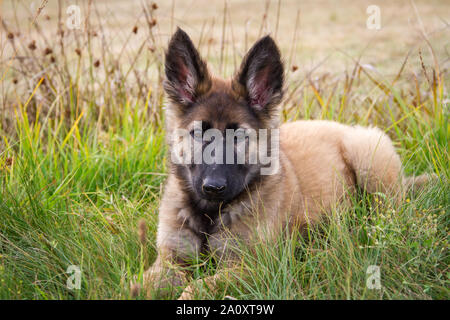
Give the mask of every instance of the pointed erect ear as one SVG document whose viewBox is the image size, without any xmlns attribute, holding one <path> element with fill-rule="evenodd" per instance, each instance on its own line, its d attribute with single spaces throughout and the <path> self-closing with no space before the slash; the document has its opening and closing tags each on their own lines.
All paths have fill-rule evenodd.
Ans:
<svg viewBox="0 0 450 320">
<path fill-rule="evenodd" d="M 165 90 L 171 100 L 180 106 L 185 107 L 195 102 L 197 98 L 209 90 L 211 83 L 211 79 L 206 64 L 201 58 L 188 35 L 182 30 L 179 27 L 176 32 L 172 37 L 169 43 L 168 49 L 165 56 L 165 70 L 166 78 L 164 84 Z"/>
<path fill-rule="evenodd" d="M 250 50 L 244 58 L 240 68 L 232 83 L 233 90 L 246 99 L 250 107 L 256 111 L 265 113 L 270 115 L 276 108 L 282 97 L 283 91 L 283 86 L 284 72 L 279 50 L 273 39 L 269 36 L 265 36 L 256 43 Z"/>
</svg>

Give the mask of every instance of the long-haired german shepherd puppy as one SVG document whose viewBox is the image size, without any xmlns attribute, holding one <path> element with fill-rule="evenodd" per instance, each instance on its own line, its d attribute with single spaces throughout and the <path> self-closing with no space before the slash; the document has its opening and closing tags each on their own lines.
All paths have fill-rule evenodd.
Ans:
<svg viewBox="0 0 450 320">
<path fill-rule="evenodd" d="M 357 189 L 362 189 L 369 193 L 382 192 L 400 201 L 409 184 L 421 185 L 428 180 L 428 176 L 404 178 L 400 160 L 389 138 L 379 129 L 345 125 L 328 121 L 298 121 L 279 125 L 279 104 L 282 98 L 284 70 L 279 50 L 271 36 L 264 36 L 249 50 L 235 76 L 230 81 L 214 78 L 186 33 L 179 28 L 170 41 L 166 54 L 164 87 L 170 101 L 166 111 L 167 138 L 170 152 L 170 170 L 160 208 L 157 239 L 158 255 L 156 262 L 145 274 L 144 279 L 147 295 L 154 296 L 155 292 L 163 293 L 165 288 L 183 285 L 186 278 L 180 270 L 201 253 L 211 253 L 220 258 L 233 257 L 229 249 L 231 240 L 239 239 L 250 245 L 256 234 L 271 237 L 284 227 L 300 230 L 315 222 L 337 205 L 348 200 Z M 191 297 L 188 290 L 182 296 Z"/>
</svg>

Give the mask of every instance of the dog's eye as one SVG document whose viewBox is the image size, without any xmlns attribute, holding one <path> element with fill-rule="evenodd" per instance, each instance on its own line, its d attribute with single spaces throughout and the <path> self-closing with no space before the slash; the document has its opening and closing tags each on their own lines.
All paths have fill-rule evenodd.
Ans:
<svg viewBox="0 0 450 320">
<path fill-rule="evenodd" d="M 248 140 L 248 136 L 246 136 L 246 132 L 245 129 L 241 128 L 239 128 L 235 130 L 234 135 L 234 139 L 235 143 L 243 142 Z"/>
<path fill-rule="evenodd" d="M 203 121 L 199 121 L 201 125 L 199 126 L 197 121 L 197 125 L 193 127 L 195 128 L 190 132 L 190 134 L 194 139 L 198 141 L 202 141 L 204 133 L 208 130 L 212 128 L 212 127 L 209 122 Z"/>
<path fill-rule="evenodd" d="M 241 128 L 239 128 L 235 130 L 235 136 L 240 137 L 244 137 L 245 135 L 245 129 Z"/>
<path fill-rule="evenodd" d="M 240 132 L 244 133 L 243 134 L 247 133 L 247 129 L 243 128 L 239 128 L 235 131 Z"/>
<path fill-rule="evenodd" d="M 197 141 L 200 141 L 201 142 L 203 138 L 203 131 L 200 129 L 195 129 L 190 132 L 190 133 L 193 139 Z"/>
</svg>

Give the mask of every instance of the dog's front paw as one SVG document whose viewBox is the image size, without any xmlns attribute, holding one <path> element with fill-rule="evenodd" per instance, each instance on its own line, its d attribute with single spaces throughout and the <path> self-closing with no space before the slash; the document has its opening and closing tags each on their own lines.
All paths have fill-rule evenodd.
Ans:
<svg viewBox="0 0 450 320">
<path fill-rule="evenodd" d="M 218 274 L 210 276 L 204 278 L 195 280 L 185 288 L 178 300 L 193 300 L 197 298 L 201 292 L 214 292 L 217 290 L 217 286 Z"/>
<path fill-rule="evenodd" d="M 193 285 L 189 285 L 184 289 L 182 293 L 178 299 L 179 300 L 194 300 L 195 298 L 195 289 Z"/>
<path fill-rule="evenodd" d="M 185 282 L 185 278 L 183 274 L 174 270 L 167 269 L 162 271 L 149 270 L 144 273 L 143 286 L 145 293 L 147 299 L 161 299 L 173 297 L 179 290 Z"/>
</svg>

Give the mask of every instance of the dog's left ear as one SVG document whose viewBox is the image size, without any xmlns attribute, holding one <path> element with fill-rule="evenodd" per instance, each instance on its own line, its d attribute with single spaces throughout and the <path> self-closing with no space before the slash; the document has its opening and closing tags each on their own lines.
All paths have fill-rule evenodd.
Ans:
<svg viewBox="0 0 450 320">
<path fill-rule="evenodd" d="M 193 103 L 203 94 L 208 91 L 211 85 L 211 78 L 206 63 L 201 59 L 200 55 L 188 35 L 182 29 L 178 28 L 169 43 L 168 49 L 165 56 L 165 69 L 166 79 L 164 83 L 164 87 L 170 99 L 178 105 L 182 110 Z"/>
<path fill-rule="evenodd" d="M 240 68 L 235 77 L 232 83 L 233 90 L 239 95 L 244 97 L 250 107 L 259 113 L 271 114 L 282 99 L 284 75 L 284 69 L 281 61 L 280 52 L 274 40 L 270 36 L 266 36 L 261 39 L 252 47 L 244 58 Z"/>
</svg>

